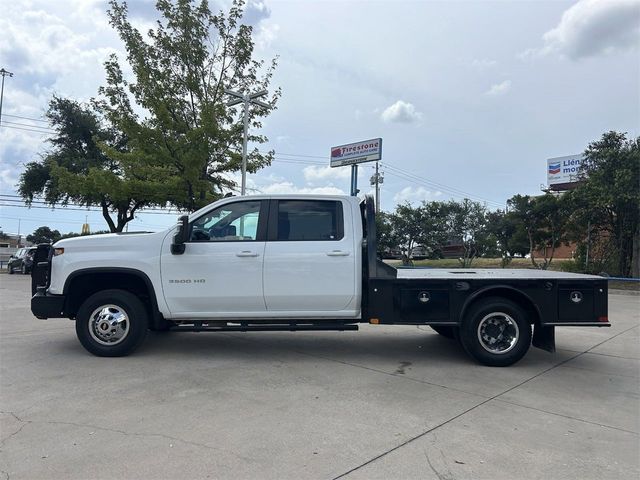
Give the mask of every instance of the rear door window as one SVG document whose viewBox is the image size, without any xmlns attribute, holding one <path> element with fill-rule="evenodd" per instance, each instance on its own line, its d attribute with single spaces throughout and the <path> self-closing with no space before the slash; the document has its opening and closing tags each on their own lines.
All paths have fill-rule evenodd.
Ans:
<svg viewBox="0 0 640 480">
<path fill-rule="evenodd" d="M 273 229 L 269 239 L 280 241 L 337 241 L 344 237 L 342 203 L 338 201 L 308 200 L 278 200 L 277 216 L 273 215 L 271 225 Z"/>
</svg>

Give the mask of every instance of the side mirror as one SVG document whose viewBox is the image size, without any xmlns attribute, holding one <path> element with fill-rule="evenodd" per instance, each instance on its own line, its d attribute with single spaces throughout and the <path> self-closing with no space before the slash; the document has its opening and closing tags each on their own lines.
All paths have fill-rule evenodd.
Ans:
<svg viewBox="0 0 640 480">
<path fill-rule="evenodd" d="M 185 251 L 185 243 L 188 241 L 189 231 L 188 215 L 183 216 L 179 217 L 178 222 L 177 229 L 172 242 L 171 247 L 171 253 L 175 255 L 182 255 Z"/>
</svg>

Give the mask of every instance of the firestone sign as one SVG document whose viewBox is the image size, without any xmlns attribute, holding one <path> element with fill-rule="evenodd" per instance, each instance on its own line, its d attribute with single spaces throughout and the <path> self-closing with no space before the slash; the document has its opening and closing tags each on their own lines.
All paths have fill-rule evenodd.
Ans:
<svg viewBox="0 0 640 480">
<path fill-rule="evenodd" d="M 370 140 L 349 144 L 333 147 L 331 149 L 331 154 L 330 167 L 338 167 L 373 161 L 377 161 L 381 159 L 382 147 L 382 138 L 377 138 Z"/>
<path fill-rule="evenodd" d="M 547 162 L 547 171 L 548 185 L 549 187 L 562 185 L 574 184 L 579 181 L 583 165 L 584 159 L 582 155 L 572 155 L 570 156 L 559 157 L 548 159 Z"/>
</svg>

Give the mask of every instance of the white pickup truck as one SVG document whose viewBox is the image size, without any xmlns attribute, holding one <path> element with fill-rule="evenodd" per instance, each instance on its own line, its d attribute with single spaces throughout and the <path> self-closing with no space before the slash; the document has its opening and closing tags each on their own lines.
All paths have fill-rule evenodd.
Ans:
<svg viewBox="0 0 640 480">
<path fill-rule="evenodd" d="M 78 339 L 89 352 L 101 356 L 122 356 L 130 353 L 142 343 L 148 330 L 195 331 L 356 330 L 359 323 L 405 325 L 429 325 L 443 335 L 455 338 L 473 358 L 486 365 L 505 366 L 518 362 L 532 345 L 551 351 L 555 349 L 554 330 L 556 326 L 610 326 L 607 316 L 607 282 L 602 277 L 534 270 L 436 269 L 396 269 L 377 259 L 373 201 L 344 196 L 273 195 L 224 198 L 188 216 L 182 216 L 175 227 L 156 233 L 108 234 L 62 240 L 53 245 L 39 245 L 34 261 L 31 308 L 36 318 L 75 318 Z"/>
</svg>

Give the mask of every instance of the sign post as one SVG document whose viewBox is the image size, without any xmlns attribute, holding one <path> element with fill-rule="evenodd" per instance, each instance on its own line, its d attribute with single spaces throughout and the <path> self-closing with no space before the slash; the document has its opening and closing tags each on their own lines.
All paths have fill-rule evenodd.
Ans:
<svg viewBox="0 0 640 480">
<path fill-rule="evenodd" d="M 368 162 L 381 160 L 382 150 L 382 137 L 373 139 L 334 147 L 331 148 L 330 167 L 339 167 L 351 165 L 351 187 L 350 196 L 357 196 L 358 191 L 357 184 L 358 164 Z"/>
<path fill-rule="evenodd" d="M 357 164 L 353 164 L 351 167 L 351 182 L 350 195 L 352 196 L 356 196 L 359 191 L 357 188 L 357 182 L 358 168 Z"/>
</svg>

